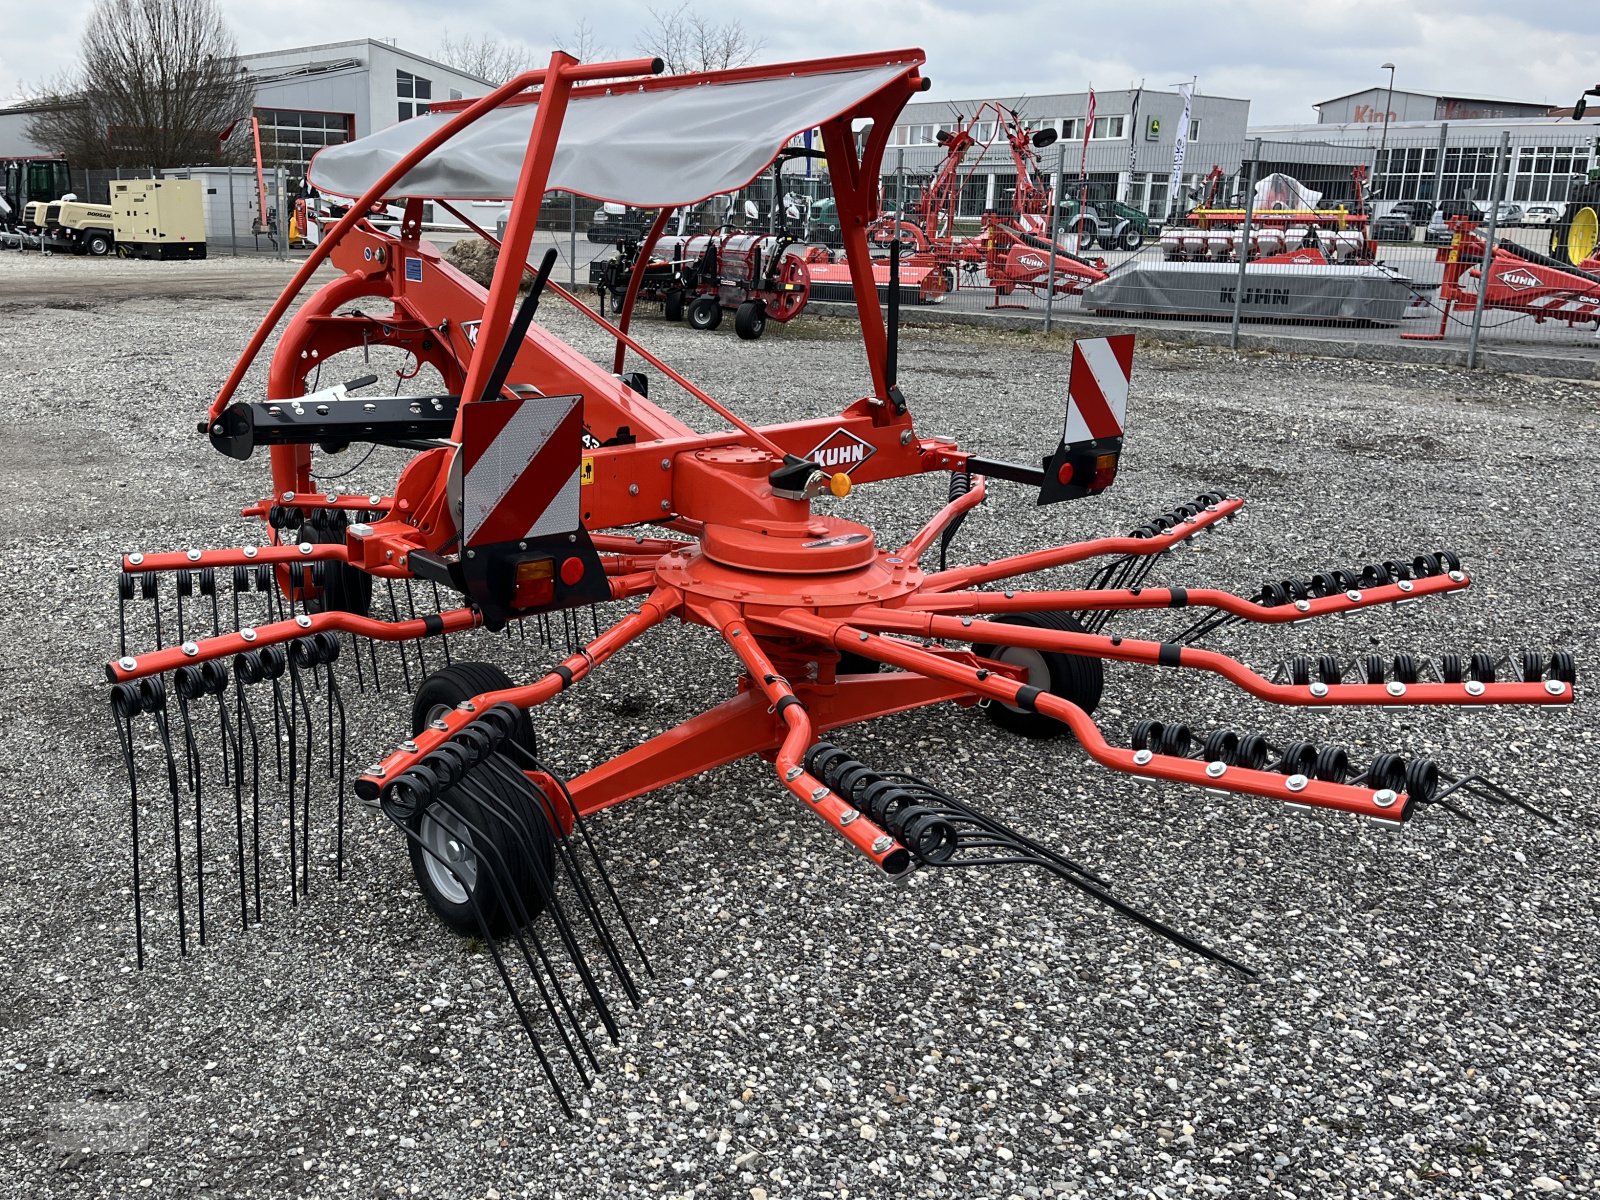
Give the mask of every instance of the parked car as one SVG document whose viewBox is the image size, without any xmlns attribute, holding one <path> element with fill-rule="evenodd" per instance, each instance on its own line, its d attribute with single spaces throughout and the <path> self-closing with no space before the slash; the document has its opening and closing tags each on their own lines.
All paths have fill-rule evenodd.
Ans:
<svg viewBox="0 0 1600 1200">
<path fill-rule="evenodd" d="M 1434 206 L 1431 201 L 1419 200 L 1408 200 L 1398 202 L 1372 222 L 1371 231 L 1375 241 L 1411 241 L 1416 227 L 1426 225 Z"/>
<path fill-rule="evenodd" d="M 1424 240 L 1429 243 L 1449 244 L 1453 235 L 1449 223 L 1453 218 L 1464 217 L 1479 223 L 1485 220 L 1486 215 L 1482 206 L 1473 200 L 1448 200 L 1440 203 L 1434 210 L 1428 222 Z"/>
<path fill-rule="evenodd" d="M 1523 211 L 1519 204 L 1508 202 L 1500 202 L 1496 209 L 1496 222 L 1497 228 L 1513 228 L 1522 225 Z"/>
<path fill-rule="evenodd" d="M 1563 213 L 1562 205 L 1542 204 L 1534 204 L 1529 206 L 1523 211 L 1522 222 L 1525 226 L 1552 226 L 1560 223 Z"/>
</svg>

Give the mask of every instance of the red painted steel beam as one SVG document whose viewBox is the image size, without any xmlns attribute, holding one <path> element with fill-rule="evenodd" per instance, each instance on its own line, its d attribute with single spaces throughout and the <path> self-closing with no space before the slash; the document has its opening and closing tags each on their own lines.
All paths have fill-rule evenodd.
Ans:
<svg viewBox="0 0 1600 1200">
<path fill-rule="evenodd" d="M 1164 532 L 1149 538 L 1120 537 L 1102 538 L 1000 559 L 984 564 L 952 569 L 928 575 L 924 582 L 923 592 L 939 592 L 975 586 L 1102 556 L 1119 555 L 1152 555 L 1168 549 L 1237 512 L 1245 502 L 1239 498 L 1229 498 Z"/>
</svg>

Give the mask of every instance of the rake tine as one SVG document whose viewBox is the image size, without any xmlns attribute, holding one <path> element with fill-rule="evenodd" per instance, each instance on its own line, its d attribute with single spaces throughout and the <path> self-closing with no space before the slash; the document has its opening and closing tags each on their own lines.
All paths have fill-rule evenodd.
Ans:
<svg viewBox="0 0 1600 1200">
<path fill-rule="evenodd" d="M 1561 825 L 1559 818 L 1522 799 L 1501 786 L 1480 775 L 1457 777 L 1442 770 L 1439 775 L 1451 784 L 1448 788 L 1434 797 L 1433 802 L 1438 803 L 1458 791 L 1518 808 L 1545 821 L 1553 826 Z"/>
<path fill-rule="evenodd" d="M 329 713 L 329 759 L 330 775 L 337 775 L 336 844 L 336 879 L 343 880 L 346 791 L 347 722 L 345 705 L 330 662 L 328 695 Z M 333 754 L 333 714 L 336 707 L 338 722 L 337 760 Z"/>
<path fill-rule="evenodd" d="M 545 768 L 533 753 L 509 738 L 505 744 L 527 760 L 530 766 L 546 775 L 555 783 L 563 798 L 573 819 L 573 825 L 583 839 L 619 919 L 622 923 L 648 975 L 654 979 L 653 967 L 622 905 L 618 894 L 588 829 L 587 823 L 581 815 L 565 782 L 559 775 Z"/>
<path fill-rule="evenodd" d="M 637 1009 L 641 1002 L 633 981 L 621 960 L 615 940 L 596 902 L 580 864 L 572 852 L 568 838 L 558 835 L 560 825 L 552 802 L 544 790 L 529 780 L 528 785 L 538 799 L 541 811 L 538 817 L 546 822 L 554 839 L 556 850 L 567 870 L 568 877 L 572 880 L 582 909 L 601 944 L 606 956 L 633 1006 Z M 491 769 L 526 780 L 509 762 L 502 759 L 491 763 Z"/>
<path fill-rule="evenodd" d="M 220 720 L 225 733 L 224 761 L 231 751 L 233 758 L 233 782 L 236 821 L 237 867 L 242 930 L 247 931 L 249 926 L 248 894 L 245 870 L 244 815 L 243 791 L 244 787 L 243 730 L 236 722 L 230 729 L 227 714 L 226 685 L 217 695 Z"/>
<path fill-rule="evenodd" d="M 159 593 L 159 576 L 152 571 L 141 576 L 141 594 L 144 599 L 152 601 L 152 609 L 154 617 L 155 640 L 158 648 L 165 645 L 163 634 Z"/>
<path fill-rule="evenodd" d="M 600 1017 L 610 1039 L 615 1043 L 619 1040 L 618 1028 L 607 1004 L 589 967 L 587 959 L 577 941 L 571 924 L 552 887 L 547 899 L 547 907 L 562 943 Z M 463 788 L 472 799 L 510 823 L 515 821 L 514 811 L 490 793 L 486 787 L 468 773 L 457 786 Z M 531 846 L 525 846 L 530 860 L 535 858 Z M 487 840 L 480 835 L 479 842 Z"/>
<path fill-rule="evenodd" d="M 186 755 L 192 760 L 193 768 L 191 792 L 194 798 L 196 887 L 199 943 L 203 947 L 206 943 L 206 928 L 203 849 L 203 792 L 199 749 L 195 739 L 184 680 L 177 681 L 178 702 L 186 748 Z"/>
<path fill-rule="evenodd" d="M 127 656 L 127 605 L 132 594 L 134 584 L 131 575 L 124 570 L 119 579 L 118 586 L 119 648 L 118 653 L 119 657 Z"/>
<path fill-rule="evenodd" d="M 572 1109 L 550 1063 L 504 961 L 498 939 L 491 933 L 473 894 L 474 889 L 467 888 L 452 867 L 401 821 L 391 818 L 407 839 L 416 844 L 432 860 L 443 866 L 466 891 L 484 941 L 524 1030 L 534 1050 L 546 1079 L 567 1117 L 572 1119 Z M 545 995 L 546 1010 L 553 1024 L 560 1030 L 560 1021 Z M 542 981 L 539 989 L 544 996 Z"/>
<path fill-rule="evenodd" d="M 406 597 L 408 618 L 414 622 L 417 618 L 417 611 L 412 583 L 411 579 L 404 579 L 402 584 Z M 418 654 L 419 671 L 418 676 L 419 682 L 429 674 L 424 647 L 424 638 L 417 638 L 414 643 Z"/>
<path fill-rule="evenodd" d="M 446 668 L 452 664 L 452 658 L 447 634 L 440 633 L 439 637 L 443 651 Z M 439 589 L 437 583 L 431 583 L 434 604 L 436 613 L 442 611 Z"/>
<path fill-rule="evenodd" d="M 166 696 L 163 688 L 158 705 L 151 710 L 155 725 L 163 746 L 172 806 L 176 898 L 180 937 L 180 956 L 187 957 L 187 921 L 182 863 L 180 802 L 176 768 L 167 716 Z"/>
<path fill-rule="evenodd" d="M 248 727 L 251 743 L 252 841 L 255 920 L 261 921 L 260 802 L 260 757 L 259 736 L 252 708 L 247 701 L 243 674 L 236 668 L 235 675 L 236 707 L 236 724 L 240 731 L 241 756 L 244 730 Z"/>
<path fill-rule="evenodd" d="M 1001 821 L 962 802 L 916 777 L 896 772 L 880 773 L 881 778 L 891 781 L 908 790 L 921 792 L 958 815 L 963 819 L 999 838 L 1008 839 L 1013 847 L 1020 844 L 1099 887 L 1108 889 L 1112 886 L 1110 882 L 1084 866 L 1006 825 Z"/>
<path fill-rule="evenodd" d="M 134 753 L 132 723 L 136 711 L 137 695 L 133 690 L 134 685 L 129 684 L 126 691 L 114 690 L 112 696 L 112 709 L 130 785 L 130 819 L 132 852 L 134 919 L 137 967 L 142 971 L 145 960 L 142 932 L 142 908 L 137 771 Z"/>
<path fill-rule="evenodd" d="M 412 685 L 408 657 L 403 643 L 396 642 L 395 646 L 400 659 L 403 674 L 405 690 L 409 693 L 413 690 Z M 398 607 L 392 578 L 385 581 L 389 604 L 391 619 L 396 622 L 400 620 Z"/>
<path fill-rule="evenodd" d="M 577 1056 L 577 1050 L 556 1012 L 534 957 L 539 959 L 584 1053 L 597 1074 L 600 1067 L 587 1037 L 542 943 L 533 927 L 533 921 L 516 890 L 505 883 L 507 876 L 505 859 L 492 840 L 443 796 L 434 802 L 473 837 L 475 847 L 484 850 L 478 861 L 492 873 L 492 885 L 500 896 L 509 901 L 515 910 L 511 933 L 533 978 L 538 986 L 552 1024 L 556 1028 L 583 1083 L 587 1086 L 590 1078 Z M 553 880 L 546 879 L 536 856 L 530 855 L 547 898 L 547 908 L 559 913 L 553 893 Z M 474 897 L 475 889 L 466 889 L 482 926 L 483 922 Z M 487 797 L 469 792 L 473 799 L 483 805 Z M 533 943 L 534 953 L 530 955 L 523 931 Z M 474 784 L 473 791 L 487 793 L 481 784 Z M 446 867 L 456 879 L 460 881 L 453 868 Z M 597 1006 L 604 1015 L 604 1004 L 597 1001 Z M 438 859 L 425 844 L 423 850 Z M 485 859 L 491 854 L 496 861 L 492 864 Z"/>
<path fill-rule="evenodd" d="M 177 639 L 180 644 L 185 641 L 184 598 L 187 591 L 192 585 L 192 576 L 188 570 L 182 570 L 177 573 L 175 580 Z"/>
<path fill-rule="evenodd" d="M 304 747 L 302 812 L 299 830 L 300 840 L 300 890 L 302 895 L 309 897 L 309 837 L 313 750 L 312 716 L 308 698 L 302 680 L 302 671 L 296 660 L 298 651 L 302 652 L 306 644 L 304 639 L 297 639 L 291 646 L 289 665 L 292 704 L 297 703 L 299 716 L 303 717 L 305 734 Z M 291 782 L 290 797 L 291 818 L 295 800 L 293 787 Z M 291 839 L 294 834 L 291 824 Z"/>
</svg>

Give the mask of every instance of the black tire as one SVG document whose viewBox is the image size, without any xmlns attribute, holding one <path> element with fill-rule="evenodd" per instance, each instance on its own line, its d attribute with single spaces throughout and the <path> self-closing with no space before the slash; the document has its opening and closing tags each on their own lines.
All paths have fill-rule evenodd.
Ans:
<svg viewBox="0 0 1600 1200">
<path fill-rule="evenodd" d="M 674 322 L 683 321 L 685 312 L 684 293 L 679 288 L 668 291 L 664 299 L 663 310 L 665 319 Z"/>
<path fill-rule="evenodd" d="M 1094 249 L 1099 237 L 1099 228 L 1092 222 L 1086 221 L 1080 224 L 1076 222 L 1071 226 L 1071 231 L 1079 234 L 1079 253 L 1085 253 Z"/>
<path fill-rule="evenodd" d="M 1101 698 L 1104 680 L 1103 664 L 1100 659 L 1057 653 L 974 643 L 974 650 L 980 657 L 1027 666 L 1028 683 L 1070 702 L 1092 715 Z M 1068 726 L 1044 714 L 991 701 L 985 708 L 988 718 L 1003 729 L 1037 741 L 1059 737 L 1070 733 Z M 1043 630 L 1084 632 L 1078 619 L 1064 613 L 1048 612 L 1023 612 L 1002 616 L 999 621 Z"/>
<path fill-rule="evenodd" d="M 554 879 L 554 840 L 542 801 L 510 760 L 497 753 L 473 770 L 471 787 L 458 786 L 414 813 L 409 826 L 410 861 L 420 891 L 429 907 L 447 927 L 462 935 L 481 935 L 485 926 L 496 938 L 533 920 L 543 911 Z"/>
<path fill-rule="evenodd" d="M 89 256 L 100 257 L 108 256 L 114 248 L 115 243 L 111 235 L 101 231 L 92 231 L 85 237 L 85 251 Z"/>
<path fill-rule="evenodd" d="M 747 300 L 740 304 L 735 313 L 735 330 L 739 338 L 746 340 L 757 340 L 763 335 L 766 323 L 766 313 L 764 303 L 758 300 Z"/>
<path fill-rule="evenodd" d="M 1145 235 L 1140 229 L 1130 223 L 1124 229 L 1118 241 L 1119 248 L 1125 251 L 1137 251 L 1142 248 L 1145 241 Z"/>
<path fill-rule="evenodd" d="M 715 330 L 720 324 L 722 319 L 722 309 L 716 296 L 710 295 L 701 295 L 691 302 L 686 311 L 686 318 L 692 328 L 705 331 Z"/>
<path fill-rule="evenodd" d="M 316 595 L 307 598 L 306 607 L 313 612 L 344 612 L 364 616 L 370 615 L 373 584 L 373 576 L 345 562 L 324 562 L 324 582 Z M 331 525 L 321 526 L 309 522 L 302 524 L 297 533 L 297 541 L 315 544 L 344 544 L 347 525 L 341 520 Z"/>
<path fill-rule="evenodd" d="M 513 681 L 496 665 L 483 662 L 456 662 L 427 676 L 418 687 L 413 704 L 411 731 L 414 736 L 422 732 L 429 721 L 477 695 L 515 687 Z M 511 738 L 531 753 L 537 748 L 529 715 L 524 710 L 511 734 Z"/>
</svg>

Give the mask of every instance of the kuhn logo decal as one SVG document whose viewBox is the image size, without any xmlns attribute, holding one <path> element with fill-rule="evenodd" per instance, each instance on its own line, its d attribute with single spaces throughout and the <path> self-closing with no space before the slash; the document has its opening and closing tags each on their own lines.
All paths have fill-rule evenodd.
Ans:
<svg viewBox="0 0 1600 1200">
<path fill-rule="evenodd" d="M 1496 279 L 1516 290 L 1525 290 L 1541 286 L 1541 279 L 1527 270 L 1518 269 L 1499 273 Z"/>
<path fill-rule="evenodd" d="M 848 475 L 876 452 L 876 447 L 844 428 L 839 428 L 832 432 L 805 456 L 830 472 Z"/>
<path fill-rule="evenodd" d="M 1044 259 L 1037 255 L 1029 253 L 1021 255 L 1018 260 L 1019 265 L 1027 269 L 1036 271 L 1044 268 L 1046 264 Z"/>
</svg>

